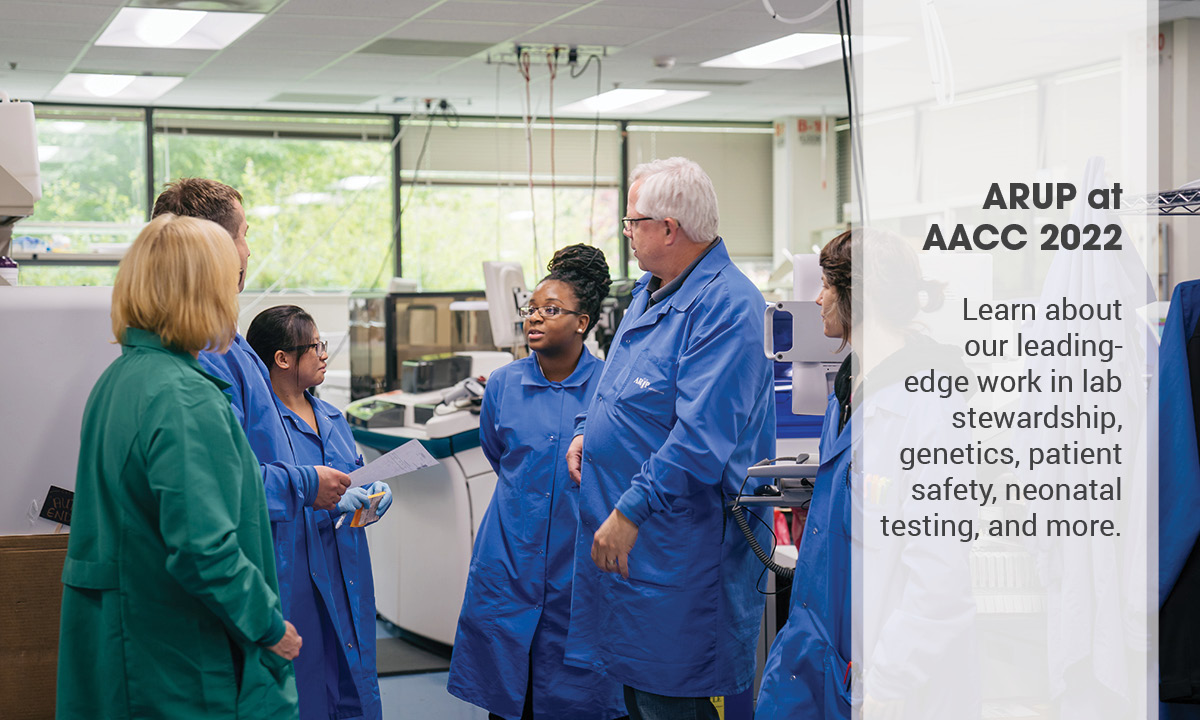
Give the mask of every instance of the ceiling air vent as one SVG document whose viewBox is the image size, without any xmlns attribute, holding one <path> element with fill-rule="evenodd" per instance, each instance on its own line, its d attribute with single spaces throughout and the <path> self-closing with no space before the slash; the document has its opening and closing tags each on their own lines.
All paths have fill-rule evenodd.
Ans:
<svg viewBox="0 0 1200 720">
<path fill-rule="evenodd" d="M 734 87 L 749 84 L 749 81 L 729 80 L 711 80 L 676 78 L 665 78 L 648 81 L 648 85 L 661 86 L 702 87 Z"/>
<path fill-rule="evenodd" d="M 494 46 L 493 43 L 451 42 L 387 38 L 379 39 L 358 52 L 362 54 L 401 56 L 449 57 L 466 58 L 485 51 Z"/>
<path fill-rule="evenodd" d="M 281 93 L 269 99 L 268 102 L 287 103 L 352 105 L 358 105 L 375 99 L 376 95 L 329 94 L 307 93 Z"/>
</svg>

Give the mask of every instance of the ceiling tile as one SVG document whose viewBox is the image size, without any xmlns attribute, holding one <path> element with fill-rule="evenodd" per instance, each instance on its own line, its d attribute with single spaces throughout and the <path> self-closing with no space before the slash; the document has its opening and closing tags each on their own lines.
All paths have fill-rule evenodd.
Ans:
<svg viewBox="0 0 1200 720">
<path fill-rule="evenodd" d="M 585 45 L 600 45 L 619 48 L 645 39 L 660 31 L 649 28 L 635 28 L 561 25 L 557 24 L 521 35 L 520 40 L 526 42 Z"/>
<path fill-rule="evenodd" d="M 420 20 L 405 25 L 388 35 L 394 38 L 423 39 L 440 41 L 484 42 L 494 44 L 507 41 L 528 30 L 532 25 L 515 23 L 484 23 L 440 22 Z"/>
<path fill-rule="evenodd" d="M 344 58 L 335 64 L 325 69 L 312 79 L 317 79 L 324 75 L 339 75 L 354 74 L 362 76 L 393 79 L 399 77 L 427 74 L 447 67 L 456 62 L 458 58 L 432 57 L 410 57 L 372 56 L 360 54 Z"/>
<path fill-rule="evenodd" d="M 434 8 L 420 17 L 421 20 L 463 21 L 482 22 L 521 22 L 535 24 L 549 22 L 572 12 L 573 8 L 557 5 L 539 3 L 507 2 L 492 0 L 477 2 L 452 0 Z"/>
<path fill-rule="evenodd" d="M 0 28 L 0 53 L 7 49 L 6 44 L 6 39 L 48 40 L 78 43 L 77 48 L 88 45 L 97 32 L 96 26 L 88 24 L 70 24 L 12 21 L 5 22 L 3 28 Z"/>
<path fill-rule="evenodd" d="M 684 19 L 677 13 L 664 12 L 658 6 L 615 7 L 605 3 L 584 9 L 572 15 L 564 24 L 638 28 L 665 29 L 678 28 Z"/>
<path fill-rule="evenodd" d="M 83 47 L 78 43 L 63 41 L 49 41 L 36 39 L 18 38 L 6 38 L 0 47 L 0 62 L 6 64 L 12 62 L 23 62 L 41 57 L 63 58 L 68 57 L 72 59 L 76 58 Z"/>
<path fill-rule="evenodd" d="M 283 35 L 292 34 L 306 36 L 330 35 L 336 37 L 374 37 L 384 34 L 394 25 L 399 25 L 403 20 L 395 23 L 383 22 L 377 18 L 336 17 L 327 15 L 296 16 L 277 13 L 266 18 L 253 28 L 246 37 L 251 38 L 259 34 Z"/>
<path fill-rule="evenodd" d="M 177 72 L 181 67 L 190 72 L 211 58 L 215 52 L 210 50 L 177 50 L 142 48 L 105 47 L 93 47 L 80 59 L 79 66 L 87 68 L 102 68 L 133 72 Z"/>
<path fill-rule="evenodd" d="M 387 20 L 408 19 L 430 6 L 439 3 L 422 0 L 337 0 L 331 4 L 330 0 L 289 0 L 275 14 L 280 15 L 339 16 L 343 18 L 372 18 L 383 24 Z"/>
<path fill-rule="evenodd" d="M 66 25 L 93 25 L 97 34 L 113 15 L 113 11 L 102 7 L 66 5 L 57 5 L 44 2 L 31 2 L 27 0 L 4 0 L 3 9 L 4 25 L 25 21 L 52 23 L 62 23 Z M 0 27 L 0 35 L 6 31 Z"/>
<path fill-rule="evenodd" d="M 286 51 L 308 47 L 318 47 L 325 51 L 341 54 L 348 54 L 356 51 L 361 47 L 371 42 L 374 38 L 348 37 L 336 37 L 328 35 L 312 35 L 291 34 L 287 35 L 257 35 L 252 38 L 248 38 L 247 46 L 257 51 Z"/>
</svg>

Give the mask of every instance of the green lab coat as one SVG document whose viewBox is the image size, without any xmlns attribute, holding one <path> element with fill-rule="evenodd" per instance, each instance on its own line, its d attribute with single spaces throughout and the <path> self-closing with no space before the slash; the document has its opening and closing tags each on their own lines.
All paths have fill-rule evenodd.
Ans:
<svg viewBox="0 0 1200 720">
<path fill-rule="evenodd" d="M 267 650 L 285 634 L 269 524 L 259 465 L 232 413 L 223 382 L 204 373 L 194 357 L 165 349 L 155 334 L 129 328 L 121 355 L 96 381 L 84 413 L 70 537 L 64 569 L 57 689 L 57 717 L 116 720 L 151 718 L 285 718 L 298 716 L 292 664 Z M 237 689 L 232 644 L 245 656 L 241 690 Z"/>
</svg>

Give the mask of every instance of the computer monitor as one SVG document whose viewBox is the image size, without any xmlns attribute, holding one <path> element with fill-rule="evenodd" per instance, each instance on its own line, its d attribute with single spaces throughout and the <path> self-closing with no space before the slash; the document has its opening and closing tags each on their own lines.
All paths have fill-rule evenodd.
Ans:
<svg viewBox="0 0 1200 720">
<path fill-rule="evenodd" d="M 523 268 L 518 262 L 483 262 L 486 296 L 493 339 L 497 347 L 506 349 L 516 345 L 521 337 L 519 329 L 522 322 L 517 309 L 528 302 L 530 295 L 525 282 Z"/>
</svg>

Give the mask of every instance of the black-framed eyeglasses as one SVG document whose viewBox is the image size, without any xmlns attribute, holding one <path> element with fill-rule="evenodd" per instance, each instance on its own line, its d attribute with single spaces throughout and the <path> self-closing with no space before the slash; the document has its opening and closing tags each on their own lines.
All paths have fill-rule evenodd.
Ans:
<svg viewBox="0 0 1200 720">
<path fill-rule="evenodd" d="M 282 349 L 286 352 L 298 351 L 302 355 L 306 353 L 309 349 L 316 348 L 318 349 L 318 356 L 328 353 L 328 341 L 319 341 L 319 342 L 295 346 Z"/>
<path fill-rule="evenodd" d="M 584 313 L 567 309 L 560 307 L 551 305 L 542 307 L 524 306 L 519 308 L 518 313 L 522 319 L 529 319 L 535 313 L 539 313 L 542 318 L 552 318 L 563 314 L 584 315 Z"/>
<path fill-rule="evenodd" d="M 625 217 L 621 218 L 621 223 L 622 221 L 624 231 L 631 232 L 635 223 L 647 220 L 653 220 L 657 218 L 646 216 L 637 218 Z"/>
</svg>

